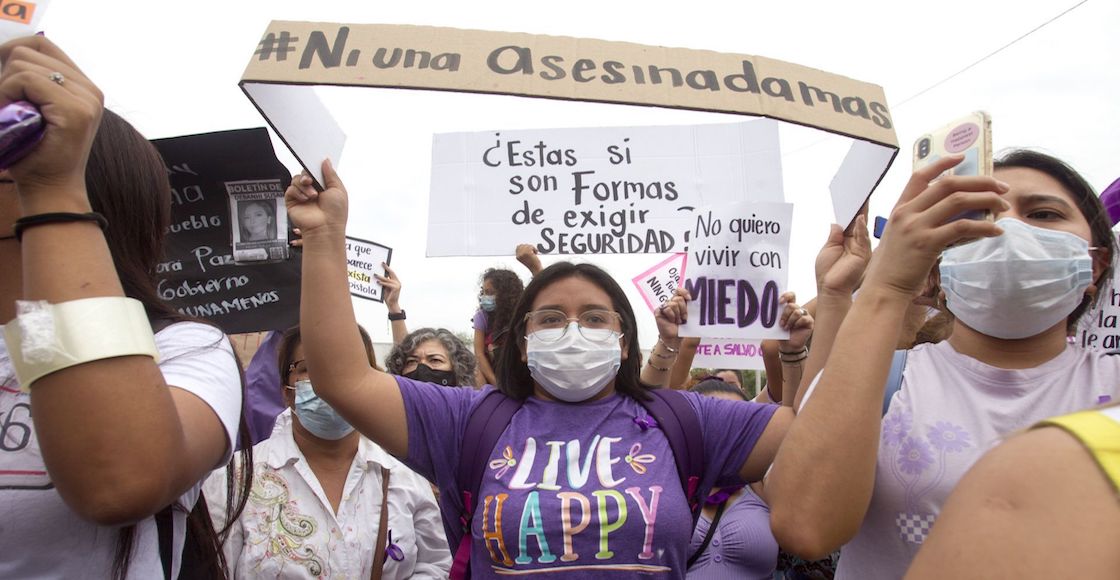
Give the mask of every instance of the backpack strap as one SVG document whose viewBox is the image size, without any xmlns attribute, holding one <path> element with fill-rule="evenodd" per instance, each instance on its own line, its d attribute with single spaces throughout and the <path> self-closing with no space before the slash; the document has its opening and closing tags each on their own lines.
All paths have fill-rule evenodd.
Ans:
<svg viewBox="0 0 1120 580">
<path fill-rule="evenodd" d="M 889 409 L 891 401 L 895 393 L 900 390 L 907 358 L 909 350 L 895 350 L 893 354 L 890 368 L 887 380 L 885 393 L 882 408 L 882 416 L 886 415 Z"/>
<path fill-rule="evenodd" d="M 471 522 L 488 459 L 501 435 L 508 426 L 513 416 L 522 406 L 522 402 L 511 398 L 496 390 L 488 391 L 469 416 L 463 438 L 456 480 L 459 486 L 462 506 L 458 528 L 452 521 L 447 527 L 448 531 L 457 532 L 456 538 L 448 537 L 450 545 L 456 546 L 450 578 L 454 580 L 464 580 L 470 577 L 471 535 Z"/>
<path fill-rule="evenodd" d="M 640 402 L 655 420 L 667 439 L 673 453 L 682 488 L 685 493 L 694 524 L 700 513 L 702 501 L 700 486 L 705 461 L 701 427 L 695 411 L 687 399 L 681 392 L 669 389 L 656 389 L 649 391 L 651 398 Z"/>
</svg>

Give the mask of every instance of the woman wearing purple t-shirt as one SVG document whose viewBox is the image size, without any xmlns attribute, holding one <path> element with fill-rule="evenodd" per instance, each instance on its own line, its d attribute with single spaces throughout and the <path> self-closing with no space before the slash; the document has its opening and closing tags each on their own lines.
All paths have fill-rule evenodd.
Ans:
<svg viewBox="0 0 1120 580">
<path fill-rule="evenodd" d="M 866 263 L 867 252 L 840 251 L 818 262 L 819 284 L 817 329 L 839 328 L 822 374 L 789 434 L 769 478 L 773 529 L 782 546 L 807 557 L 816 557 L 843 545 L 836 578 L 870 580 L 901 577 L 931 528 L 952 488 L 984 451 L 1008 435 L 1049 416 L 1092 407 L 1101 397 L 1120 397 L 1120 358 L 1069 344 L 1067 337 L 1110 276 L 1116 248 L 1109 221 L 1090 185 L 1068 165 L 1047 155 L 1020 149 L 996 161 L 994 177 L 938 176 L 962 161 L 962 156 L 950 156 L 914 173 L 895 208 L 854 304 L 850 294 Z M 900 386 L 883 414 L 885 386 L 904 317 L 923 289 L 936 263 L 947 309 L 956 317 L 950 339 L 909 350 Z M 959 218 L 970 211 L 991 211 L 996 221 Z"/>
<path fill-rule="evenodd" d="M 471 526 L 470 574 L 476 579 L 528 573 L 562 572 L 581 578 L 632 576 L 683 579 L 692 529 L 691 516 L 667 440 L 661 430 L 652 427 L 640 399 L 651 396 L 639 380 L 640 354 L 635 316 L 620 286 L 598 266 L 561 262 L 541 271 L 527 287 L 513 314 L 510 338 L 498 352 L 496 374 L 502 393 L 523 402 L 492 450 L 488 450 Z M 306 356 L 317 392 L 358 430 L 434 482 L 446 493 L 458 498 L 457 470 L 467 418 L 487 390 L 447 389 L 379 372 L 368 366 L 360 343 L 346 329 L 357 329 L 346 280 L 345 230 L 347 214 L 347 192 L 328 161 L 322 165 L 326 190 L 316 193 L 308 176 L 296 176 L 286 195 L 289 214 L 304 234 L 302 326 L 306 335 Z M 760 480 L 793 418 L 792 409 L 744 402 L 722 401 L 685 393 L 699 420 L 705 461 L 700 488 Z M 663 360 L 678 346 L 677 327 L 687 312 L 683 293 L 655 315 L 662 339 L 653 351 Z M 445 523 L 456 525 L 457 514 L 444 513 Z"/>
</svg>

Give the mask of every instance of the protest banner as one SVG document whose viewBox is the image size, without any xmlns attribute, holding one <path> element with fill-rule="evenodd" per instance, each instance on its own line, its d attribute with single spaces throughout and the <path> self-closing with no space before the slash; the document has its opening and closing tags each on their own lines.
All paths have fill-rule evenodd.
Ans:
<svg viewBox="0 0 1120 580">
<path fill-rule="evenodd" d="M 382 264 L 389 265 L 393 249 L 378 243 L 349 236 L 346 236 L 346 245 L 348 278 L 351 295 L 378 302 L 383 302 L 382 292 L 383 288 L 374 276 L 375 274 L 385 276 Z"/>
<path fill-rule="evenodd" d="M 781 329 L 779 324 L 781 309 L 779 298 L 787 285 L 789 267 L 788 262 L 792 204 L 744 202 L 720 206 L 709 206 L 698 209 L 691 237 L 683 282 L 693 298 L 688 305 L 688 321 L 680 326 L 680 336 L 722 338 L 788 338 L 788 331 Z"/>
<path fill-rule="evenodd" d="M 268 25 L 241 78 L 241 88 L 305 168 L 319 179 L 319 163 L 325 158 L 337 159 L 345 138 L 309 87 L 315 85 L 354 86 L 467 92 L 641 105 L 768 117 L 851 137 L 868 149 L 881 150 L 881 155 L 857 154 L 845 160 L 837 175 L 870 172 L 882 178 L 898 150 L 893 120 L 881 87 L 827 72 L 764 57 L 579 38 L 403 25 L 362 24 L 274 21 Z M 859 207 L 871 192 L 845 187 L 843 207 Z M 853 183 L 857 180 L 841 178 L 842 183 Z"/>
<path fill-rule="evenodd" d="M 427 256 L 478 255 L 505 255 L 520 242 L 533 243 L 540 254 L 619 254 L 683 252 L 683 234 L 693 220 L 691 212 L 698 206 L 741 201 L 783 201 L 781 162 L 777 122 L 763 119 L 749 122 L 688 126 L 553 129 L 442 134 L 434 137 Z"/>
<path fill-rule="evenodd" d="M 157 289 L 160 296 L 183 314 L 212 321 L 228 334 L 285 329 L 298 323 L 300 296 L 300 260 L 287 250 L 287 217 L 281 197 L 291 174 L 276 158 L 266 128 L 256 128 L 176 137 L 152 141 L 167 163 L 172 189 L 171 222 L 165 244 L 165 260 L 157 268 L 160 279 Z M 237 244 L 249 236 L 246 221 L 255 233 L 263 230 L 268 238 L 255 242 L 245 239 L 242 250 L 253 252 L 256 244 L 266 255 L 262 261 L 236 261 Z M 277 249 L 282 238 L 283 250 Z"/>
<path fill-rule="evenodd" d="M 633 283 L 649 308 L 653 311 L 672 298 L 675 290 L 679 287 L 685 264 L 686 254 L 682 252 L 670 256 L 632 279 Z"/>
<path fill-rule="evenodd" d="M 1075 339 L 1082 347 L 1093 348 L 1110 352 L 1120 352 L 1120 285 L 1120 272 L 1114 270 L 1112 279 L 1101 289 L 1095 306 L 1083 315 L 1078 323 Z M 1120 244 L 1120 233 L 1114 232 L 1118 244 Z"/>
<path fill-rule="evenodd" d="M 702 338 L 698 346 L 693 361 L 693 367 L 704 368 L 714 368 L 765 370 L 761 341 L 753 340 L 709 338 Z"/>
</svg>

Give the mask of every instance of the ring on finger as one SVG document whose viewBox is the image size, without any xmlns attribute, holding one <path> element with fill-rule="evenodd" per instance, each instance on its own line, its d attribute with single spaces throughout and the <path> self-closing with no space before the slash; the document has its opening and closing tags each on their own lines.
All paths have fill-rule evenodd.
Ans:
<svg viewBox="0 0 1120 580">
<path fill-rule="evenodd" d="M 800 315 L 804 316 L 808 314 L 807 309 L 803 307 L 800 307 L 798 311 Z"/>
<path fill-rule="evenodd" d="M 48 78 L 49 80 L 61 86 L 64 85 L 65 79 L 64 75 L 57 71 L 49 73 Z"/>
</svg>

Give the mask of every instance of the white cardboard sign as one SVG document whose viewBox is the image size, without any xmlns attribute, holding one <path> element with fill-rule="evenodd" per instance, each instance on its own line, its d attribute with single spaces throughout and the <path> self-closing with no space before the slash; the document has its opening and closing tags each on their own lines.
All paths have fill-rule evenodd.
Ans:
<svg viewBox="0 0 1120 580">
<path fill-rule="evenodd" d="M 1098 349 L 1111 352 L 1120 351 L 1120 285 L 1120 272 L 1114 271 L 1112 280 L 1105 287 L 1099 297 L 1096 306 L 1088 311 L 1079 322 L 1075 338 L 1082 347 Z M 1119 244 L 1120 242 L 1120 233 L 1114 233 Z"/>
<path fill-rule="evenodd" d="M 683 283 L 693 297 L 688 306 L 688 321 L 680 326 L 680 336 L 727 338 L 788 339 L 788 331 L 781 329 L 779 324 L 782 307 L 778 300 L 788 283 L 790 228 L 792 220 L 792 204 L 746 202 L 700 208 L 695 217 L 687 259 L 687 266 Z"/>
<path fill-rule="evenodd" d="M 505 255 L 520 243 L 533 243 L 541 254 L 621 254 L 681 252 L 684 246 L 683 234 L 697 206 L 743 201 L 784 201 L 777 122 L 765 119 L 739 123 L 683 126 L 553 129 L 440 134 L 434 137 L 427 256 L 482 255 Z"/>
<path fill-rule="evenodd" d="M 373 301 L 382 302 L 383 298 L 382 294 L 383 288 L 374 276 L 375 274 L 384 276 L 383 263 L 389 265 L 393 249 L 378 243 L 353 237 L 346 235 L 347 264 L 348 276 L 351 295 Z"/>
</svg>

